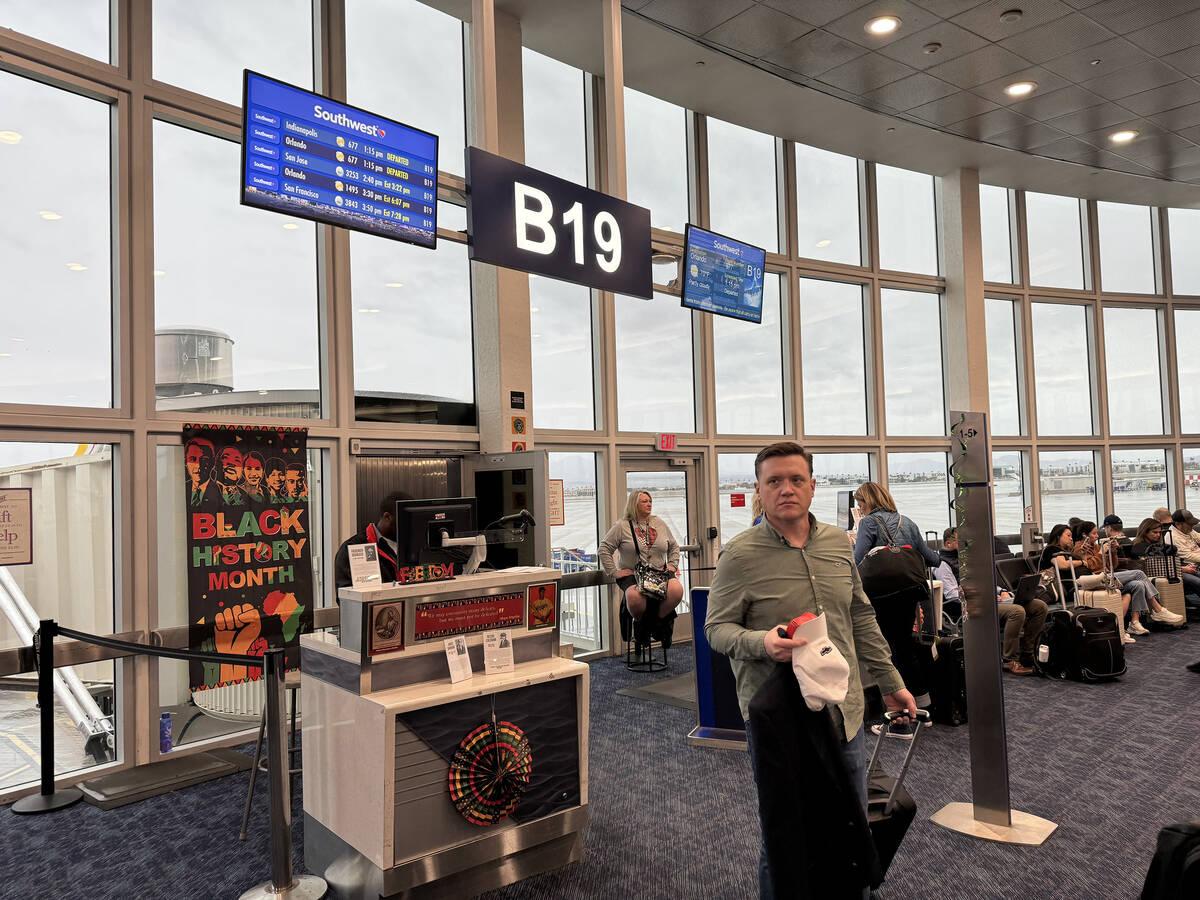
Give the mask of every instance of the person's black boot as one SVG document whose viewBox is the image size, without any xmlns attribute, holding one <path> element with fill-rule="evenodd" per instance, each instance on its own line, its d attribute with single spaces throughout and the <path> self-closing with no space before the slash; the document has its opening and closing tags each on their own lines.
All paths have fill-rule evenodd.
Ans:
<svg viewBox="0 0 1200 900">
<path fill-rule="evenodd" d="M 647 608 L 642 617 L 634 622 L 634 631 L 636 643 L 639 650 L 645 647 L 649 647 L 654 640 L 658 621 L 657 615 Z"/>
<path fill-rule="evenodd" d="M 656 625 L 655 632 L 655 637 L 665 649 L 669 649 L 673 641 L 673 630 L 677 614 L 676 610 L 671 610 L 667 615 L 659 619 Z"/>
<path fill-rule="evenodd" d="M 626 644 L 631 640 L 633 633 L 633 620 L 625 603 L 621 602 L 619 609 L 619 623 L 621 638 Z"/>
</svg>

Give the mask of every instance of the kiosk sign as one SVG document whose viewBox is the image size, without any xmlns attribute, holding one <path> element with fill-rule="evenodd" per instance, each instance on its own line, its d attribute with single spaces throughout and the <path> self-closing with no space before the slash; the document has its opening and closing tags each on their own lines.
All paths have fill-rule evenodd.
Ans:
<svg viewBox="0 0 1200 900">
<path fill-rule="evenodd" d="M 652 293 L 650 210 L 469 146 L 467 153 L 467 211 L 470 259 L 576 283 L 593 288 L 651 299 Z"/>
<path fill-rule="evenodd" d="M 521 591 L 446 600 L 431 601 L 418 604 L 414 617 L 414 641 L 418 641 L 455 635 L 525 625 L 526 591 Z"/>
</svg>

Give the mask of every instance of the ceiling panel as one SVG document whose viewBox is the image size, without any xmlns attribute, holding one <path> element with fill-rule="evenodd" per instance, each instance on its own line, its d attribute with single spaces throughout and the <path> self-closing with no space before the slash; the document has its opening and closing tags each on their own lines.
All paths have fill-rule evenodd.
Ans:
<svg viewBox="0 0 1200 900">
<path fill-rule="evenodd" d="M 957 88 L 924 73 L 918 72 L 907 77 L 883 86 L 864 95 L 864 99 L 885 104 L 894 109 L 905 111 L 950 95 L 957 92 Z"/>
<path fill-rule="evenodd" d="M 825 25 L 825 30 L 872 50 L 877 50 L 903 38 L 905 34 L 916 32 L 933 25 L 939 21 L 938 17 L 906 0 L 875 0 Z M 874 35 L 866 30 L 865 24 L 872 19 L 886 14 L 900 19 L 902 27 L 889 35 Z"/>
<path fill-rule="evenodd" d="M 987 46 L 926 70 L 929 74 L 964 88 L 972 88 L 1028 67 L 1028 61 L 994 43 Z"/>
<path fill-rule="evenodd" d="M 1104 99 L 1074 85 L 1043 94 L 1040 90 L 1027 99 L 1010 104 L 1012 108 L 1024 115 L 1044 121 L 1073 113 L 1095 105 Z"/>
<path fill-rule="evenodd" d="M 691 35 L 699 36 L 755 4 L 752 0 L 653 0 L 639 10 L 641 14 Z"/>
<path fill-rule="evenodd" d="M 800 74 L 814 77 L 867 53 L 864 49 L 822 30 L 815 30 L 791 42 L 780 50 L 768 55 L 766 59 L 776 64 L 793 70 Z"/>
<path fill-rule="evenodd" d="M 885 84 L 910 76 L 915 70 L 899 62 L 877 54 L 869 53 L 826 72 L 819 76 L 819 80 L 852 92 L 862 94 L 875 89 Z"/>
<path fill-rule="evenodd" d="M 1083 134 L 1107 127 L 1130 118 L 1128 111 L 1112 103 L 1101 103 L 1073 112 L 1048 119 L 1046 123 L 1069 134 L 1076 135 Z"/>
<path fill-rule="evenodd" d="M 1158 57 L 1186 49 L 1197 44 L 1197 31 L 1200 27 L 1200 10 L 1192 9 L 1192 11 L 1129 33 L 1128 37 L 1130 41 Z"/>
<path fill-rule="evenodd" d="M 900 61 L 917 69 L 923 69 L 945 62 L 989 45 L 987 40 L 949 22 L 941 21 L 930 27 L 893 42 L 880 49 L 881 54 Z M 925 47 L 934 43 L 942 45 L 935 52 L 926 52 Z"/>
<path fill-rule="evenodd" d="M 763 5 L 788 14 L 819 27 L 843 16 L 850 11 L 867 5 L 872 0 L 761 0 Z"/>
<path fill-rule="evenodd" d="M 1142 116 L 1148 115 L 1200 102 L 1200 85 L 1190 79 L 1183 79 L 1175 83 L 1126 97 L 1120 100 L 1120 105 Z"/>
<path fill-rule="evenodd" d="M 1007 108 L 999 108 L 987 113 L 957 122 L 947 127 L 951 131 L 976 140 L 986 140 L 995 135 L 1002 134 L 1036 121 Z"/>
<path fill-rule="evenodd" d="M 1112 39 L 1114 35 L 1109 30 L 1078 13 L 1071 13 L 1040 27 L 1032 29 L 999 42 L 1001 46 L 1032 62 L 1039 63 L 1069 54 L 1101 42 Z"/>
<path fill-rule="evenodd" d="M 1200 124 L 1200 103 L 1195 103 L 1147 116 L 1152 121 L 1158 126 L 1172 131 L 1176 131 Z"/>
<path fill-rule="evenodd" d="M 973 88 L 973 92 L 985 97 L 1003 106 L 1020 102 L 1029 102 L 1033 99 L 1073 86 L 1065 79 L 1039 67 L 1031 67 L 1012 73 L 1001 78 Z M 1020 101 L 1006 93 L 1005 88 L 1014 83 L 1032 81 L 1036 86 L 1034 93 Z"/>
<path fill-rule="evenodd" d="M 1045 62 L 1045 67 L 1073 81 L 1078 82 L 1107 75 L 1136 64 L 1150 62 L 1153 57 L 1123 38 L 1116 38 Z"/>
<path fill-rule="evenodd" d="M 1200 76 L 1200 46 L 1194 46 L 1165 56 L 1161 60 L 1186 75 L 1192 77 Z"/>
<path fill-rule="evenodd" d="M 1062 132 L 1042 123 L 1034 122 L 1011 131 L 991 137 L 988 142 L 1015 149 L 1031 150 L 1069 138 Z"/>
<path fill-rule="evenodd" d="M 742 12 L 703 35 L 704 39 L 754 57 L 764 57 L 795 39 L 813 30 L 813 26 L 786 14 L 760 5 L 756 5 Z"/>
<path fill-rule="evenodd" d="M 1018 2 L 1011 0 L 990 0 L 952 18 L 953 22 L 992 41 L 1001 41 L 1070 14 L 1074 10 L 1060 0 L 1022 0 Z M 1006 22 L 1000 18 L 1004 12 L 1018 8 L 1022 14 L 1016 21 Z"/>
<path fill-rule="evenodd" d="M 911 110 L 910 114 L 937 124 L 949 124 L 980 115 L 998 108 L 996 104 L 969 92 L 961 91 L 958 93 Z"/>
<path fill-rule="evenodd" d="M 1086 15 L 1105 27 L 1119 33 L 1127 33 L 1176 16 L 1190 8 L 1193 4 L 1181 3 L 1176 0 L 1104 0 L 1086 8 Z"/>
</svg>

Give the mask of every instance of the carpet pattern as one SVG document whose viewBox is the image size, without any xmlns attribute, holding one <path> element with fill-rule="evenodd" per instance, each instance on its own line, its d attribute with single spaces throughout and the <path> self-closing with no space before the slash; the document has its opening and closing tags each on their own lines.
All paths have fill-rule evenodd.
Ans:
<svg viewBox="0 0 1200 900">
<path fill-rule="evenodd" d="M 1139 894 L 1158 830 L 1165 823 L 1200 818 L 1200 718 L 1195 713 L 1200 677 L 1182 668 L 1200 657 L 1200 630 L 1148 635 L 1128 649 L 1129 674 L 1116 683 L 1087 685 L 1005 676 L 1012 805 L 1059 823 L 1059 828 L 1041 848 L 1012 847 L 968 838 L 934 826 L 927 818 L 948 802 L 969 800 L 968 727 L 929 729 L 906 784 L 918 803 L 918 815 L 892 867 L 893 878 L 877 894 L 883 900 L 939 896 L 985 898 L 1134 898 Z M 583 862 L 483 895 L 487 898 L 754 897 L 759 836 L 753 783 L 744 753 L 689 748 L 683 738 L 696 721 L 692 711 L 621 696 L 616 691 L 682 675 L 691 669 L 689 646 L 672 649 L 670 670 L 652 675 L 627 672 L 618 658 L 592 665 L 589 825 Z M 0 809 L 4 896 L 83 898 L 232 898 L 270 875 L 266 792 L 257 795 L 248 842 L 235 840 L 248 772 L 105 812 L 82 803 L 49 816 L 19 817 Z M 293 844 L 298 871 L 303 844 L 300 797 L 293 797 Z M 897 740 L 885 748 L 884 764 L 895 770 L 902 748 Z"/>
</svg>

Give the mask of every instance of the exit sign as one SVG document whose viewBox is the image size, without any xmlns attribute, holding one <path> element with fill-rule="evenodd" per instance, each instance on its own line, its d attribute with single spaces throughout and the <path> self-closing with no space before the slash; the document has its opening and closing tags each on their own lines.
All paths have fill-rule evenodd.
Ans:
<svg viewBox="0 0 1200 900">
<path fill-rule="evenodd" d="M 655 437 L 655 448 L 660 451 L 670 452 L 677 450 L 677 434 L 659 433 Z"/>
</svg>

